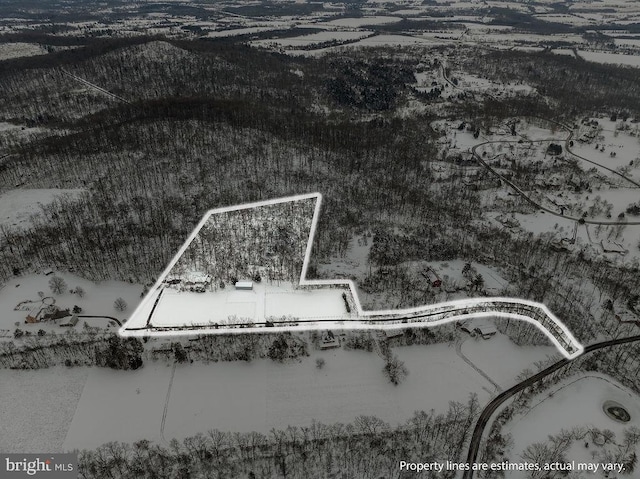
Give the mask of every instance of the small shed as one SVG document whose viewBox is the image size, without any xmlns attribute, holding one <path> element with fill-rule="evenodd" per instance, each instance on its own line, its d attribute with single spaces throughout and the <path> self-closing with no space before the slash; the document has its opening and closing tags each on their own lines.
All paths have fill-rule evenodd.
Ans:
<svg viewBox="0 0 640 479">
<path fill-rule="evenodd" d="M 387 329 L 383 331 L 387 339 L 388 339 L 405 335 L 404 334 L 404 330 L 402 329 Z"/>
<path fill-rule="evenodd" d="M 320 349 L 324 350 L 326 349 L 337 348 L 341 347 L 339 342 L 331 331 L 326 331 L 322 336 L 320 344 Z"/>
<path fill-rule="evenodd" d="M 601 240 L 601 244 L 603 252 L 608 253 L 617 253 L 621 255 L 624 255 L 628 253 L 628 250 L 621 244 L 613 241 L 605 240 Z"/>
<path fill-rule="evenodd" d="M 212 280 L 212 276 L 206 273 L 193 271 L 194 272 L 190 272 L 183 276 L 183 288 L 191 291 L 200 292 L 205 292 L 206 288 L 211 284 Z"/>
<path fill-rule="evenodd" d="M 242 281 L 237 281 L 235 284 L 235 289 L 238 290 L 246 290 L 248 291 L 253 290 L 253 281 L 245 280 L 240 280 Z"/>
<path fill-rule="evenodd" d="M 79 319 L 77 315 L 73 314 L 59 323 L 60 328 L 61 327 L 74 327 L 79 321 Z"/>
</svg>

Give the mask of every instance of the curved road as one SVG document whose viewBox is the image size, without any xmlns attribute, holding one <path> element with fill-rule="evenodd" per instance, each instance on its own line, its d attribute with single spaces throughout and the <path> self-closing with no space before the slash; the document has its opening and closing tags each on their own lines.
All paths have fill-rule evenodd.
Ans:
<svg viewBox="0 0 640 479">
<path fill-rule="evenodd" d="M 102 315 L 78 315 L 77 317 L 83 319 L 81 318 L 98 319 L 108 319 L 115 322 L 120 326 L 122 326 L 122 324 L 120 320 L 114 317 Z"/>
<path fill-rule="evenodd" d="M 518 393 L 556 371 L 571 362 L 574 359 L 563 358 L 563 359 L 519 383 L 495 397 L 484 409 L 480 415 L 474 429 L 469 448 L 466 461 L 470 466 L 476 462 L 484 430 L 493 415 L 500 406 L 506 401 Z M 583 355 L 598 350 L 617 345 L 640 341 L 640 335 L 628 337 L 610 340 L 590 345 L 585 347 Z M 468 470 L 463 473 L 462 479 L 473 479 L 474 470 Z"/>
<path fill-rule="evenodd" d="M 565 145 L 565 150 L 570 154 L 579 159 L 608 171 L 613 174 L 618 176 L 637 187 L 640 188 L 640 183 L 612 169 L 574 153 L 571 149 L 569 144 L 573 136 L 573 130 L 567 125 L 557 121 L 537 116 L 531 116 L 551 123 L 552 123 L 565 129 L 568 133 L 568 137 L 564 140 L 553 139 L 531 140 L 527 140 L 529 143 L 551 141 L 563 141 Z M 479 162 L 495 175 L 508 184 L 528 201 L 535 206 L 548 212 L 556 216 L 576 221 L 580 219 L 566 216 L 557 213 L 538 204 L 529 197 L 520 189 L 486 164 L 476 152 L 477 148 L 488 144 L 499 143 L 518 143 L 524 140 L 495 140 L 485 142 L 474 146 L 471 150 L 473 154 Z M 466 93 L 467 92 L 451 81 L 448 77 L 446 71 L 446 63 L 440 62 L 440 68 L 443 79 L 452 87 Z M 590 221 L 585 219 L 585 223 L 591 224 L 610 225 L 640 225 L 640 222 L 606 222 Z M 495 100 L 499 99 L 490 94 L 485 94 Z"/>
<path fill-rule="evenodd" d="M 488 144 L 499 143 L 504 143 L 511 144 L 520 142 L 520 140 L 498 140 L 494 141 L 487 141 L 471 147 L 471 151 L 477 161 L 490 172 L 507 184 L 527 201 L 535 207 L 551 214 L 555 216 L 574 221 L 579 221 L 583 220 L 585 224 L 604 225 L 640 225 L 640 221 L 610 221 L 612 222 L 592 220 L 585 218 L 580 218 L 564 215 L 546 207 L 540 204 L 527 195 L 522 189 L 499 173 L 484 161 L 481 156 L 477 153 L 477 149 Z M 543 139 L 539 140 L 528 140 L 532 143 L 536 142 L 559 141 L 556 139 Z M 622 175 L 621 176 L 635 184 L 633 181 Z M 569 139 L 563 141 L 569 142 Z"/>
</svg>

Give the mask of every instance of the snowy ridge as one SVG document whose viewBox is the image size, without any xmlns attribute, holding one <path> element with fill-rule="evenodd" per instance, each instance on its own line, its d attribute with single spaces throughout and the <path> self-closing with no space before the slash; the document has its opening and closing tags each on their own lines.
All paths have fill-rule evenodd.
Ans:
<svg viewBox="0 0 640 479">
<path fill-rule="evenodd" d="M 355 284 L 350 280 L 307 280 L 306 276 L 314 237 L 318 221 L 322 196 L 319 192 L 215 209 L 208 211 L 130 318 L 118 332 L 123 336 L 165 336 L 180 335 L 245 333 L 324 329 L 398 329 L 410 327 L 435 326 L 473 318 L 500 317 L 521 320 L 534 324 L 546 335 L 565 357 L 572 359 L 582 354 L 584 349 L 567 328 L 544 304 L 522 299 L 497 297 L 463 299 L 405 309 L 366 311 L 362 307 Z M 150 304 L 154 304 L 162 291 L 164 280 L 212 214 L 222 213 L 314 198 L 316 202 L 299 282 L 300 289 L 343 288 L 350 293 L 356 312 L 351 312 L 350 317 L 340 316 L 315 317 L 311 319 L 287 317 L 282 320 L 271 322 L 262 317 L 262 322 L 214 324 L 183 325 L 157 327 L 150 324 L 153 307 L 148 314 Z"/>
</svg>

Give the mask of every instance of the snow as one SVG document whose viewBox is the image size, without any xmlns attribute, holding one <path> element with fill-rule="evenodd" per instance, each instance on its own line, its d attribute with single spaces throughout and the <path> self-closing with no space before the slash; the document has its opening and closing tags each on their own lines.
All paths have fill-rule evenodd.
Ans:
<svg viewBox="0 0 640 479">
<path fill-rule="evenodd" d="M 36 370 L 20 370 L 0 369 L 0 423 L 2 432 L 0 436 L 0 450 L 7 453 L 27 453 L 54 452 L 60 450 L 74 414 L 89 372 L 87 368 L 76 368 L 70 369 L 58 367 L 48 369 Z"/>
<path fill-rule="evenodd" d="M 121 320 L 127 317 L 140 300 L 140 294 L 144 286 L 117 281 L 107 281 L 95 283 L 70 273 L 54 273 L 64 279 L 70 289 L 74 289 L 79 286 L 86 292 L 83 298 L 69 292 L 59 295 L 53 294 L 49 287 L 49 279 L 55 275 L 33 274 L 12 279 L 0 288 L 0 330 L 5 329 L 14 330 L 16 321 L 20 323 L 20 329 L 34 333 L 40 329 L 62 331 L 56 324 L 46 323 L 23 324 L 29 311 L 13 309 L 22 301 L 35 301 L 34 308 L 40 304 L 39 291 L 43 291 L 45 297 L 49 296 L 55 298 L 55 304 L 63 309 L 72 308 L 75 304 L 83 308 L 82 315 L 105 315 L 115 317 Z M 128 305 L 127 311 L 122 312 L 115 310 L 113 303 L 118 297 L 122 297 Z M 104 326 L 108 325 L 108 320 L 86 319 L 91 326 Z"/>
<path fill-rule="evenodd" d="M 245 35 L 264 32 L 277 30 L 282 27 L 276 26 L 258 26 L 254 27 L 240 28 L 224 30 L 208 32 L 206 36 L 207 37 L 215 38 L 226 37 Z"/>
<path fill-rule="evenodd" d="M 534 397 L 526 413 L 506 424 L 503 428 L 503 434 L 510 433 L 513 437 L 511 461 L 519 460 L 520 455 L 530 444 L 546 441 L 549 435 L 559 434 L 562 429 L 569 430 L 575 427 L 592 427 L 600 429 L 608 429 L 614 432 L 617 440 L 621 440 L 624 429 L 633 426 L 640 427 L 640 400 L 637 395 L 610 377 L 601 374 L 589 373 L 567 379 L 543 393 Z M 613 400 L 623 405 L 631 415 L 631 421 L 627 423 L 619 423 L 606 416 L 602 409 L 602 405 L 607 400 Z M 514 473 L 513 479 L 523 477 Z M 575 458 L 567 456 L 569 461 Z"/>
<path fill-rule="evenodd" d="M 441 279 L 445 276 L 449 276 L 449 281 L 457 283 L 460 287 L 466 285 L 469 281 L 461 274 L 466 262 L 462 260 L 450 260 L 443 262 L 433 262 L 421 261 L 403 263 L 415 271 L 420 271 L 427 267 L 432 268 L 438 275 Z M 484 289 L 497 293 L 505 288 L 509 282 L 496 270 L 488 266 L 474 262 L 470 262 L 471 266 L 476 269 L 477 273 L 481 274 L 484 279 Z"/>
<path fill-rule="evenodd" d="M 366 241 L 362 236 L 353 236 L 350 241 L 344 256 L 332 258 L 328 264 L 319 264 L 317 269 L 325 279 L 332 279 L 367 273 L 369 267 L 368 258 L 369 252 L 373 243 L 373 237 L 366 237 Z"/>
<path fill-rule="evenodd" d="M 615 38 L 614 41 L 617 46 L 625 46 L 636 47 L 640 47 L 640 39 L 634 38 L 635 39 L 621 38 Z"/>
<path fill-rule="evenodd" d="M 579 16 L 575 15 L 559 14 L 541 14 L 539 15 L 535 15 L 536 18 L 549 22 L 565 24 L 575 26 L 581 26 L 590 25 L 595 23 L 593 20 Z"/>
<path fill-rule="evenodd" d="M 640 162 L 634 167 L 629 164 L 639 157 L 640 143 L 637 126 L 626 123 L 625 128 L 629 127 L 629 131 L 616 130 L 616 123 L 603 119 L 597 119 L 603 129 L 598 133 L 598 137 L 588 143 L 575 141 L 571 151 L 589 160 L 614 170 L 628 166 L 629 172 L 625 175 L 640 181 Z M 584 169 L 593 168 L 593 164 L 579 160 Z M 599 168 L 600 171 L 606 172 L 607 176 L 612 174 Z M 601 148 L 596 150 L 596 144 Z M 615 152 L 615 157 L 610 155 Z M 581 135 L 585 132 L 581 129 Z M 630 186 L 627 182 L 624 186 Z M 604 151 L 600 150 L 604 147 Z"/>
<path fill-rule="evenodd" d="M 143 368 L 135 371 L 119 371 L 103 368 L 91 368 L 76 411 L 63 444 L 63 450 L 84 449 L 95 448 L 104 443 L 113 440 L 128 442 L 144 439 L 160 441 L 160 427 L 167 390 L 171 375 L 171 367 L 163 363 L 146 363 Z"/>
<path fill-rule="evenodd" d="M 313 419 L 326 423 L 351 422 L 359 415 L 375 415 L 391 423 L 400 423 L 410 418 L 415 410 L 445 412 L 451 400 L 465 402 L 473 391 L 483 403 L 490 397 L 484 389 L 489 383 L 456 355 L 455 348 L 440 344 L 435 345 L 405 347 L 394 351 L 406 365 L 410 375 L 398 386 L 393 386 L 382 374 L 383 360 L 373 353 L 339 349 L 315 352 L 309 357 L 290 364 L 275 363 L 270 360 L 257 360 L 250 363 L 243 362 L 177 365 L 169 398 L 164 436 L 167 441 L 174 437 L 182 438 L 212 429 L 246 432 L 255 430 L 267 434 L 271 428 L 285 428 L 289 425 L 309 426 Z M 145 438 L 158 441 L 172 369 L 164 364 L 154 363 L 132 372 L 92 369 L 64 445 L 64 449 L 93 447 L 111 440 L 130 441 Z M 321 370 L 316 368 L 315 361 L 320 356 L 327 362 Z"/>
<path fill-rule="evenodd" d="M 535 370 L 534 363 L 545 360 L 551 356 L 558 357 L 558 350 L 553 346 L 519 346 L 512 342 L 508 336 L 498 333 L 487 340 L 477 337 L 466 339 L 461 348 L 462 353 L 480 369 L 496 382 L 504 388 L 515 384 L 520 373 L 526 369 Z"/>
<path fill-rule="evenodd" d="M 265 313 L 266 317 L 274 316 L 278 317 L 283 316 L 291 316 L 303 318 L 312 317 L 349 317 L 346 308 L 341 289 L 325 289 L 321 290 L 302 290 L 286 293 L 272 292 L 268 291 L 265 299 L 266 305 Z"/>
<path fill-rule="evenodd" d="M 254 283 L 251 291 L 238 291 L 232 288 L 201 293 L 165 288 L 153 314 L 152 322 L 153 326 L 174 326 L 210 324 L 215 322 L 223 323 L 229 318 L 235 316 L 239 319 L 249 319 L 256 322 L 261 322 L 268 316 L 292 316 L 300 318 L 337 317 L 348 317 L 342 295 L 343 289 L 312 289 L 308 290 L 294 289 L 292 284 L 283 281 L 279 284 Z M 133 319 L 137 321 L 146 321 L 150 309 L 155 301 L 155 296 L 147 301 L 141 310 Z M 128 327 L 135 327 L 134 323 L 129 323 Z"/>
<path fill-rule="evenodd" d="M 268 47 L 276 46 L 285 48 L 289 47 L 293 48 L 308 47 L 315 45 L 333 41 L 342 42 L 347 42 L 357 40 L 372 34 L 374 32 L 363 30 L 356 31 L 326 31 L 290 38 L 259 40 L 252 43 L 258 45 Z"/>
<path fill-rule="evenodd" d="M 4 43 L 0 44 L 0 61 L 15 58 L 33 56 L 40 55 L 44 55 L 48 53 L 46 49 L 40 44 L 18 42 L 16 43 Z"/>
<path fill-rule="evenodd" d="M 559 233 L 564 232 L 563 237 L 567 237 L 573 231 L 574 221 L 541 212 L 535 212 L 537 213 L 527 215 L 515 213 L 513 216 L 517 219 L 524 230 L 529 231 L 537 235 L 547 232 L 558 230 Z M 583 239 L 588 242 L 588 239 L 584 235 Z M 555 228 L 557 224 L 559 228 Z M 580 232 L 583 228 L 579 228 Z"/>
<path fill-rule="evenodd" d="M 366 46 L 380 46 L 384 45 L 399 46 L 414 45 L 418 44 L 423 45 L 434 45 L 444 43 L 439 41 L 407 35 L 382 34 L 369 37 L 361 40 L 350 45 L 351 47 Z"/>
<path fill-rule="evenodd" d="M 579 55 L 585 60 L 598 63 L 613 64 L 624 65 L 636 67 L 640 67 L 640 55 L 627 55 L 608 52 L 597 52 L 581 50 L 578 50 Z"/>
<path fill-rule="evenodd" d="M 329 25 L 337 27 L 351 27 L 355 28 L 368 25 L 378 25 L 399 22 L 402 18 L 390 16 L 373 16 L 369 17 L 349 18 L 343 18 L 332 20 L 325 23 Z"/>
<path fill-rule="evenodd" d="M 30 226 L 30 219 L 31 215 L 41 212 L 41 205 L 52 203 L 57 198 L 66 195 L 74 196 L 79 195 L 85 191 L 81 189 L 14 189 L 0 194 L 0 225 L 23 228 Z"/>
</svg>

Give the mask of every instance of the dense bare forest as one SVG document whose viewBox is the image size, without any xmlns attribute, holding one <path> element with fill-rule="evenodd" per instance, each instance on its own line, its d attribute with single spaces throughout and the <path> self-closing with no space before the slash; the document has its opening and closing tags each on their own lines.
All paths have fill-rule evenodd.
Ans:
<svg viewBox="0 0 640 479">
<path fill-rule="evenodd" d="M 436 69 L 440 66 L 418 50 L 392 55 L 386 48 L 353 52 L 348 57 L 335 52 L 320 58 L 293 58 L 227 42 L 138 40 L 97 42 L 57 55 L 58 66 L 32 59 L 9 60 L 0 65 L 0 118 L 19 119 L 41 128 L 27 140 L 4 145 L 7 154 L 0 165 L 0 182 L 4 187 L 83 188 L 81 196 L 62 198 L 43 208 L 26 229 L 2 228 L 0 275 L 4 277 L 48 267 L 74 270 L 91 279 L 118 278 L 145 283 L 154 280 L 206 210 L 216 207 L 320 190 L 325 197 L 312 257 L 311 275 L 316 274 L 316 262 L 345 252 L 350 238 L 365 230 L 374 231 L 372 265 L 383 267 L 411 260 L 479 260 L 499 267 L 510 275 L 512 294 L 550 303 L 552 307 L 567 314 L 567 325 L 585 340 L 594 337 L 593 327 L 574 312 L 587 298 L 579 297 L 580 282 L 572 286 L 568 278 L 589 279 L 616 301 L 639 287 L 637 270 L 610 265 L 597 259 L 555 252 L 545 241 L 513 237 L 502 230 L 477 221 L 482 214 L 479 192 L 464 185 L 464 167 L 446 179 L 435 178 L 429 164 L 439 158 L 436 134 L 428 124 L 436 118 L 461 118 L 487 126 L 533 105 L 549 106 L 542 96 L 524 94 L 483 104 L 471 101 L 444 102 L 436 96 L 429 100 L 434 108 L 411 116 L 398 115 L 405 104 L 418 97 L 409 74 L 415 67 Z M 467 67 L 505 78 L 526 74 L 541 81 L 557 67 L 543 55 L 496 53 L 478 59 L 473 55 L 460 55 Z M 407 279 L 399 268 L 371 283 L 376 287 L 400 292 L 399 306 L 423 303 L 424 293 L 407 288 Z M 585 101 L 580 111 L 562 110 L 563 90 L 553 89 L 559 112 L 566 114 L 586 113 L 602 105 Z M 580 62 L 568 62 L 562 68 L 570 78 L 583 78 L 585 73 Z M 608 84 L 595 69 L 585 81 L 593 88 L 604 89 Z M 536 63 L 536 70 L 520 69 L 518 56 Z M 631 112 L 635 103 L 609 96 L 612 107 L 624 103 Z M 517 198 L 512 208 L 525 212 L 532 206 Z M 631 81 L 626 69 L 612 69 L 621 81 Z M 108 92 L 78 83 L 78 77 Z M 444 158 L 455 165 L 457 158 Z"/>
</svg>

